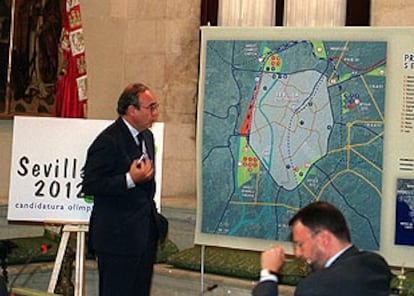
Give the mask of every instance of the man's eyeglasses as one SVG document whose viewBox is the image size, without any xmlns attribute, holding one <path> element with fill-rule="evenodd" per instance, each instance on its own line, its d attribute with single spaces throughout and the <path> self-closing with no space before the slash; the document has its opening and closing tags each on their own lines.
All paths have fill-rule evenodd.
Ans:
<svg viewBox="0 0 414 296">
<path fill-rule="evenodd" d="M 153 103 L 147 106 L 140 106 L 140 108 L 149 109 L 150 111 L 154 111 L 158 109 L 159 105 L 159 103 Z"/>
</svg>

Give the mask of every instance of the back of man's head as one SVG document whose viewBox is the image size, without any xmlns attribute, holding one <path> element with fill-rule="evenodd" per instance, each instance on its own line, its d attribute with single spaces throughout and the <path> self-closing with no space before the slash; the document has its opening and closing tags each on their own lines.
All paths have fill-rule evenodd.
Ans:
<svg viewBox="0 0 414 296">
<path fill-rule="evenodd" d="M 289 222 L 289 225 L 292 226 L 297 222 L 301 222 L 305 226 L 309 228 L 312 232 L 316 233 L 322 230 L 326 230 L 330 232 L 337 238 L 341 241 L 346 242 L 351 242 L 350 234 L 345 218 L 341 211 L 337 208 L 328 202 L 319 201 L 310 204 L 307 206 L 299 210 L 292 218 Z"/>
</svg>

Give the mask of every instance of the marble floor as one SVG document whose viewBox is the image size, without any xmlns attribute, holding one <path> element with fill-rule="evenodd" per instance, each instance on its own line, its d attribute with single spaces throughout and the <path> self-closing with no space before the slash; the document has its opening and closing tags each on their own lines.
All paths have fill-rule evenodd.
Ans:
<svg viewBox="0 0 414 296">
<path fill-rule="evenodd" d="M 250 295 L 254 282 L 209 274 L 205 274 L 202 278 L 200 273 L 176 269 L 170 266 L 161 264 L 155 265 L 155 274 L 153 279 L 152 296 L 162 296 L 160 295 L 173 296 L 216 295 Z M 14 287 L 27 289 L 29 292 L 25 296 L 43 295 L 40 293 L 35 295 L 33 290 L 38 291 L 47 291 L 53 266 L 53 263 L 37 263 L 28 265 L 21 273 L 22 266 L 13 266 L 9 267 L 9 279 L 13 284 Z M 93 296 L 98 295 L 98 276 L 95 262 L 88 260 L 85 265 L 84 288 L 84 295 Z"/>
</svg>

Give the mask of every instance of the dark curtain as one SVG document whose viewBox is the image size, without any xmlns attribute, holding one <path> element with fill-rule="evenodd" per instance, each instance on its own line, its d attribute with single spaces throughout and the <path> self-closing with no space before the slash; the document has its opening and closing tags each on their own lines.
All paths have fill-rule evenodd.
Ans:
<svg viewBox="0 0 414 296">
<path fill-rule="evenodd" d="M 346 22 L 346 26 L 370 26 L 370 8 L 371 0 L 347 0 Z"/>
<path fill-rule="evenodd" d="M 219 0 L 202 0 L 201 4 L 200 25 L 203 26 L 209 25 L 213 26 L 217 26 Z"/>
</svg>

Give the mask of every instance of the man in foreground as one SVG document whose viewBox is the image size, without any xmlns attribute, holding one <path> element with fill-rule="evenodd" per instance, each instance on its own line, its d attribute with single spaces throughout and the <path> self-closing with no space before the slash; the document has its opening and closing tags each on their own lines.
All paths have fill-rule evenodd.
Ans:
<svg viewBox="0 0 414 296">
<path fill-rule="evenodd" d="M 344 216 L 337 208 L 326 202 L 315 202 L 299 210 L 289 223 L 292 232 L 295 256 L 305 261 L 311 266 L 312 272 L 297 285 L 294 296 L 371 296 L 388 296 L 390 292 L 391 273 L 387 263 L 381 256 L 375 253 L 360 250 L 351 243 L 350 233 Z M 273 296 L 278 295 L 277 273 L 283 265 L 285 257 L 282 247 L 277 246 L 261 253 L 261 265 L 262 269 L 260 281 L 253 290 L 253 296 Z"/>
</svg>

